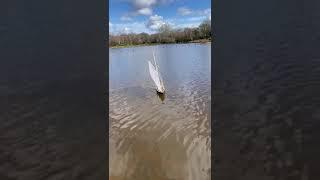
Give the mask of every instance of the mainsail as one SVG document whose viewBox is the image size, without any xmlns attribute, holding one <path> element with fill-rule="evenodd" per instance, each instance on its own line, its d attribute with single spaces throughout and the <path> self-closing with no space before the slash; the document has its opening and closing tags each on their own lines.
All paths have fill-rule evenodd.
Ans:
<svg viewBox="0 0 320 180">
<path fill-rule="evenodd" d="M 165 90 L 164 87 L 161 76 L 159 72 L 158 67 L 156 63 L 154 54 L 153 54 L 155 66 L 149 61 L 148 62 L 149 66 L 149 70 L 151 77 L 155 84 L 157 88 L 157 91 L 161 93 L 164 93 Z"/>
</svg>

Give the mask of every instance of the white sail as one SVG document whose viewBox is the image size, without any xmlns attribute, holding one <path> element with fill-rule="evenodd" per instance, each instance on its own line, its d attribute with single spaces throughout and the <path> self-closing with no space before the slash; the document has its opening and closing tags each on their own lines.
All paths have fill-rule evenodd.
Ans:
<svg viewBox="0 0 320 180">
<path fill-rule="evenodd" d="M 164 92 L 164 88 L 161 77 L 157 69 L 157 67 L 156 69 L 150 61 L 148 61 L 149 66 L 149 70 L 151 77 L 154 82 L 156 86 L 157 90 L 158 91 L 162 93 Z"/>
</svg>

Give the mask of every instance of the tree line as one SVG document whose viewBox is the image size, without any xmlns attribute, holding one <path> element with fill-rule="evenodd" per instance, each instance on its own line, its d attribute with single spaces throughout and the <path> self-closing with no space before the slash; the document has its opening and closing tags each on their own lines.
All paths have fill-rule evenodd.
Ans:
<svg viewBox="0 0 320 180">
<path fill-rule="evenodd" d="M 166 24 L 162 25 L 158 30 L 158 32 L 154 34 L 140 33 L 138 34 L 132 33 L 116 35 L 109 34 L 109 47 L 116 46 L 136 45 L 147 44 L 152 44 L 159 43 L 163 44 L 168 43 L 183 43 L 205 39 L 210 40 L 212 35 L 211 28 L 211 20 L 205 20 L 198 27 L 194 28 L 189 28 L 173 29 L 170 25 Z"/>
</svg>

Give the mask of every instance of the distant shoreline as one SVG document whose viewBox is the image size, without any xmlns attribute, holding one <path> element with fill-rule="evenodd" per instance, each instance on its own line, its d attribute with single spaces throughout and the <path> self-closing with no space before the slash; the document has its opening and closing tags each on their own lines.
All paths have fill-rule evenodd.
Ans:
<svg viewBox="0 0 320 180">
<path fill-rule="evenodd" d="M 178 42 L 168 43 L 154 43 L 144 44 L 128 45 L 121 45 L 113 46 L 109 46 L 109 48 L 124 48 L 133 47 L 148 46 L 162 45 L 171 44 L 182 44 L 197 43 L 208 43 L 212 42 L 211 39 L 197 39 L 199 40 L 195 40 L 186 42 L 176 43 Z"/>
</svg>

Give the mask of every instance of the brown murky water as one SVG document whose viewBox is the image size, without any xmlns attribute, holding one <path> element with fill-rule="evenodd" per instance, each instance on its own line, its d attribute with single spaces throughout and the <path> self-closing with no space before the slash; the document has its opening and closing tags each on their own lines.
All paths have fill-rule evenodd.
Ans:
<svg viewBox="0 0 320 180">
<path fill-rule="evenodd" d="M 230 9 L 216 16 L 215 22 L 217 26 L 217 40 L 214 53 L 215 57 L 214 82 L 214 116 L 213 120 L 214 144 L 214 179 L 223 180 L 315 180 L 320 179 L 319 163 L 320 159 L 319 153 L 320 149 L 319 143 L 320 115 L 319 111 L 320 103 L 320 18 L 320 1 L 280 1 L 273 0 L 261 2 L 251 1 L 246 2 L 234 1 L 231 7 L 229 2 L 224 1 L 219 4 L 219 9 L 224 6 Z"/>
<path fill-rule="evenodd" d="M 109 163 L 109 179 L 136 179 L 142 180 L 146 179 L 163 180 L 175 179 L 188 180 L 205 180 L 211 178 L 211 148 L 210 125 L 211 113 L 210 109 L 211 97 L 210 89 L 211 79 L 211 44 L 184 44 L 180 45 L 168 45 L 113 49 L 109 49 L 110 56 L 109 69 Z M 148 70 L 147 61 L 152 59 L 152 49 L 155 49 L 157 59 L 164 81 L 167 92 L 164 96 L 159 96 L 156 92 Z"/>
</svg>

